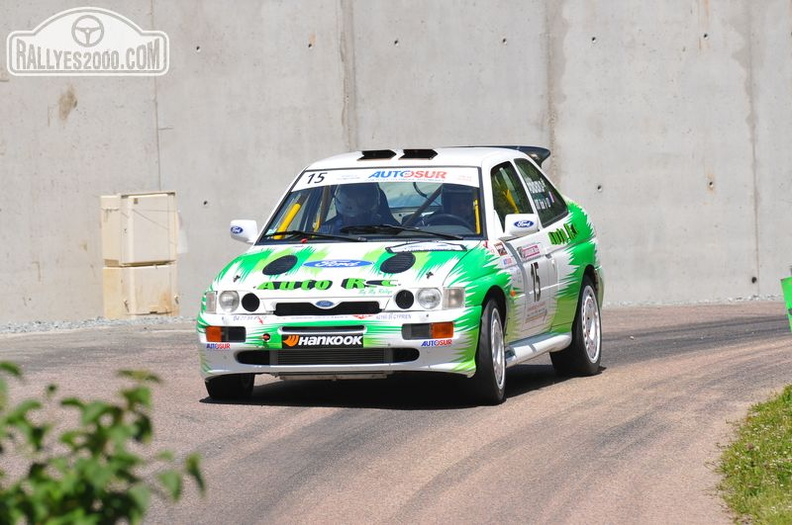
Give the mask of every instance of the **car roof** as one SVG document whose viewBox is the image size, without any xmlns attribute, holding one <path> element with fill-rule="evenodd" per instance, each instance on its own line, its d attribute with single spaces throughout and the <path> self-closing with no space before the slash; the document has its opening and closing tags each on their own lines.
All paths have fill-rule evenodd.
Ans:
<svg viewBox="0 0 792 525">
<path fill-rule="evenodd" d="M 494 156 L 522 156 L 521 153 L 530 156 L 539 164 L 549 156 L 550 152 L 544 148 L 532 146 L 472 146 L 468 147 L 415 148 L 395 149 L 365 150 L 346 153 L 326 158 L 315 162 L 308 166 L 306 170 L 323 170 L 364 167 L 373 167 L 394 168 L 419 165 L 424 166 L 480 166 L 487 157 Z"/>
</svg>

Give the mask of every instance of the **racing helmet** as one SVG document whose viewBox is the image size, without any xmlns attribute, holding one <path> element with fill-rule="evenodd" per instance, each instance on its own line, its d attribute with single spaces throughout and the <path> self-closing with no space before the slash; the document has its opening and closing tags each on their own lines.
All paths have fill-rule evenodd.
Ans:
<svg viewBox="0 0 792 525">
<path fill-rule="evenodd" d="M 375 215 L 379 207 L 379 186 L 375 183 L 356 183 L 339 185 L 334 198 L 336 210 L 340 216 L 351 219 L 367 219 Z"/>
</svg>

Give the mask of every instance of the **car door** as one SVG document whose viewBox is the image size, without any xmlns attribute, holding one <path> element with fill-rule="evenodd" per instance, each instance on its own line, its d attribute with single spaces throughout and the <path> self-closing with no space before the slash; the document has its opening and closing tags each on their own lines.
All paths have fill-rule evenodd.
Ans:
<svg viewBox="0 0 792 525">
<path fill-rule="evenodd" d="M 568 237 L 568 227 L 564 223 L 564 219 L 569 215 L 567 205 L 560 193 L 550 182 L 536 165 L 524 158 L 519 158 L 514 161 L 520 175 L 528 190 L 530 198 L 541 223 L 539 234 L 543 248 L 543 257 L 547 260 L 549 273 L 547 282 L 542 284 L 543 303 L 548 312 L 547 323 L 541 330 L 549 330 L 551 318 L 556 311 L 557 299 L 559 288 L 559 265 L 564 263 L 559 258 L 563 253 L 564 239 Z"/>
<path fill-rule="evenodd" d="M 543 332 L 549 325 L 551 314 L 549 306 L 554 298 L 554 292 L 557 288 L 557 273 L 554 265 L 547 231 L 541 228 L 539 231 L 505 241 L 504 244 L 517 262 L 522 275 L 522 289 L 517 291 L 515 298 L 519 308 L 518 317 L 520 326 L 511 331 L 515 339 L 522 339 Z M 535 213 L 522 177 L 518 172 L 512 162 L 504 162 L 495 166 L 491 171 L 491 184 L 494 209 L 501 231 L 505 231 L 505 219 L 508 214 L 523 213 Z"/>
</svg>

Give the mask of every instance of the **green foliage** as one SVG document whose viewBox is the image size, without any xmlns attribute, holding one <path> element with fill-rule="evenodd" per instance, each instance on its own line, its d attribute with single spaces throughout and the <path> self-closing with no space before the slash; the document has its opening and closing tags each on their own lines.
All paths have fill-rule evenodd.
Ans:
<svg viewBox="0 0 792 525">
<path fill-rule="evenodd" d="M 736 514 L 740 523 L 773 524 L 792 524 L 792 386 L 788 386 L 779 397 L 753 407 L 748 417 L 739 430 L 736 441 L 724 450 L 721 459 L 720 470 L 724 477 L 720 487 L 727 503 Z"/>
<path fill-rule="evenodd" d="M 0 458 L 11 453 L 26 466 L 26 473 L 17 479 L 8 479 L 0 460 L 0 524 L 14 524 L 24 522 L 32 524 L 99 524 L 123 522 L 140 523 L 145 516 L 152 494 L 176 502 L 181 496 L 184 476 L 192 477 L 202 494 L 204 490 L 199 457 L 191 454 L 181 465 L 174 466 L 173 453 L 163 452 L 150 459 L 141 456 L 132 449 L 150 443 L 153 433 L 151 418 L 151 390 L 147 385 L 160 382 L 156 376 L 142 371 L 121 371 L 118 375 L 133 383 L 130 387 L 119 390 L 117 402 L 87 401 L 72 397 L 56 401 L 57 386 L 47 386 L 41 399 L 27 399 L 14 406 L 10 405 L 5 375 L 22 380 L 21 368 L 11 363 L 0 361 Z M 64 429 L 56 438 L 54 429 L 63 427 L 66 416 L 60 412 L 77 411 L 79 419 L 74 427 Z M 46 420 L 44 413 L 51 413 L 59 405 L 58 423 Z M 153 479 L 142 475 L 141 471 L 154 472 Z"/>
</svg>

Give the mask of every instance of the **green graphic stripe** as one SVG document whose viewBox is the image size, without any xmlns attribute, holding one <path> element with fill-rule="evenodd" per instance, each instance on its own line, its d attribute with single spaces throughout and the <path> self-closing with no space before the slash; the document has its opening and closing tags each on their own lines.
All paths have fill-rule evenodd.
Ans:
<svg viewBox="0 0 792 525">
<path fill-rule="evenodd" d="M 551 324 L 551 329 L 563 332 L 569 331 L 574 320 L 582 279 L 586 268 L 590 263 L 596 265 L 595 259 L 596 255 L 594 245 L 591 241 L 594 235 L 594 229 L 588 217 L 576 203 L 570 201 L 569 205 L 570 215 L 566 221 L 574 227 L 578 232 L 573 242 L 563 249 L 569 258 L 569 273 L 559 280 L 559 288 L 557 298 L 557 308 Z"/>
</svg>

